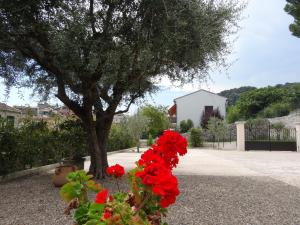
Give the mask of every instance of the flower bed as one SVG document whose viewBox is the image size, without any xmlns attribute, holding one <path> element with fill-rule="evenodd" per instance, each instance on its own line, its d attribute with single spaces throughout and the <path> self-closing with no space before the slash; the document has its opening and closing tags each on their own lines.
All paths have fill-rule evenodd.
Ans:
<svg viewBox="0 0 300 225">
<path fill-rule="evenodd" d="M 170 131 L 165 131 L 164 133 L 150 149 L 143 153 L 140 160 L 136 164 L 136 168 L 128 172 L 128 176 L 131 189 L 129 192 L 124 192 L 119 189 L 119 192 L 109 195 L 109 191 L 93 180 L 92 176 L 88 175 L 83 170 L 68 174 L 69 183 L 63 186 L 60 192 L 61 197 L 69 204 L 64 213 L 70 214 L 71 210 L 75 209 L 74 218 L 77 225 L 138 225 L 142 224 L 149 225 L 162 225 L 162 216 L 166 216 L 167 208 L 176 201 L 176 198 L 179 194 L 177 178 L 173 175 L 172 170 L 179 163 L 179 157 L 187 153 L 187 143 L 186 139 L 176 132 Z M 107 168 L 107 174 L 113 176 L 118 186 L 118 179 L 123 176 L 125 172 L 122 166 L 117 164 Z M 97 193 L 96 198 L 93 202 L 89 201 L 86 194 L 89 190 Z"/>
</svg>

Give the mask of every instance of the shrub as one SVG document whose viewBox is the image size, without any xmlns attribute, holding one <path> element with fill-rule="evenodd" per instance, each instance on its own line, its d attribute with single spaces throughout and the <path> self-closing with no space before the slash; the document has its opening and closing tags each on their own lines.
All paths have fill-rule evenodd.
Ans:
<svg viewBox="0 0 300 225">
<path fill-rule="evenodd" d="M 186 133 L 188 130 L 187 124 L 185 120 L 184 120 L 180 122 L 180 132 L 182 133 Z"/>
<path fill-rule="evenodd" d="M 27 169 L 36 166 L 40 166 L 57 162 L 61 159 L 61 154 L 57 153 L 62 149 L 56 144 L 59 143 L 59 138 L 56 132 L 48 129 L 46 122 L 40 121 L 32 121 L 28 120 L 19 128 L 14 128 L 8 125 L 9 126 L 0 125 L 0 144 L 1 148 L 0 157 L 0 175 L 4 175 L 11 172 Z M 63 142 L 60 146 L 64 146 Z"/>
<path fill-rule="evenodd" d="M 149 134 L 148 137 L 147 141 L 147 145 L 150 146 L 154 143 L 153 138 L 151 134 Z"/>
<path fill-rule="evenodd" d="M 223 118 L 219 110 L 219 108 L 215 109 L 211 112 L 213 113 L 208 114 L 204 112 L 206 111 L 203 111 L 201 118 L 201 127 L 206 129 L 208 125 L 208 121 L 209 121 L 211 117 L 217 118 L 221 120 L 223 120 Z"/>
<path fill-rule="evenodd" d="M 4 175 L 12 172 L 59 162 L 63 158 L 69 158 L 76 159 L 80 157 L 88 155 L 87 149 L 88 145 L 84 129 L 81 122 L 75 119 L 69 119 L 62 122 L 50 129 L 48 124 L 44 121 L 34 121 L 27 118 L 19 128 L 11 127 L 9 123 L 5 122 L 4 120 L 0 120 L 0 175 Z M 107 147 L 108 151 L 113 151 L 133 147 L 133 138 L 128 133 L 128 131 L 125 126 L 114 124 L 111 130 Z"/>
<path fill-rule="evenodd" d="M 189 130 L 194 127 L 193 121 L 190 119 L 188 119 L 186 123 Z"/>
<path fill-rule="evenodd" d="M 146 117 L 148 121 L 147 133 L 149 133 L 153 136 L 151 137 L 156 137 L 162 134 L 164 130 L 168 129 L 170 127 L 170 123 L 168 118 L 167 115 L 167 108 L 162 106 L 157 106 L 145 105 L 141 110 L 142 115 Z"/>
<path fill-rule="evenodd" d="M 126 127 L 121 124 L 113 124 L 111 129 L 110 131 L 107 149 L 109 151 L 114 151 L 128 148 L 133 147 L 135 143 L 133 138 L 129 133 Z"/>
<path fill-rule="evenodd" d="M 203 144 L 203 134 L 202 129 L 198 128 L 192 128 L 190 131 L 190 142 L 192 147 L 201 147 Z"/>
<path fill-rule="evenodd" d="M 260 114 L 262 117 L 267 118 L 271 118 L 285 116 L 289 114 L 291 110 L 290 104 L 286 103 L 274 103 L 264 109 Z"/>
<path fill-rule="evenodd" d="M 230 108 L 229 106 L 226 116 L 226 121 L 229 123 L 233 123 L 241 119 L 241 116 L 239 111 L 237 107 L 235 106 L 231 106 Z"/>
<path fill-rule="evenodd" d="M 88 146 L 86 137 L 86 133 L 83 127 L 83 125 L 81 121 L 77 119 L 68 119 L 58 124 L 59 129 L 57 133 L 58 137 L 57 146 L 58 144 L 61 150 L 61 154 L 70 158 L 75 159 L 85 156 L 88 154 L 87 148 Z"/>
<path fill-rule="evenodd" d="M 185 120 L 181 121 L 180 124 L 180 131 L 181 133 L 185 133 L 189 131 L 194 125 L 192 120 L 190 119 L 186 120 L 188 121 Z"/>
</svg>

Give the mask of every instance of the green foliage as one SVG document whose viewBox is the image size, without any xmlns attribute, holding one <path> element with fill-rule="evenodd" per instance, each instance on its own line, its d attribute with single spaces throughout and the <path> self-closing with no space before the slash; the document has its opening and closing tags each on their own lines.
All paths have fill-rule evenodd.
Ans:
<svg viewBox="0 0 300 225">
<path fill-rule="evenodd" d="M 76 221 L 80 224 L 85 224 L 87 223 L 89 218 L 88 216 L 89 208 L 89 204 L 83 204 L 75 211 L 74 216 L 75 221 Z"/>
<path fill-rule="evenodd" d="M 190 119 L 188 119 L 186 123 L 188 128 L 189 128 L 189 130 L 194 127 L 193 121 Z"/>
<path fill-rule="evenodd" d="M 227 120 L 229 123 L 234 122 L 238 120 L 246 120 L 251 118 L 262 117 L 274 117 L 283 116 L 288 114 L 293 110 L 300 107 L 300 83 L 288 83 L 284 85 L 278 85 L 274 87 L 258 88 L 260 89 L 251 90 L 242 94 L 236 104 L 236 105 L 229 107 L 228 111 Z"/>
<path fill-rule="evenodd" d="M 89 175 L 83 170 L 77 170 L 79 171 L 72 172 L 68 174 L 67 179 L 69 182 L 67 183 L 61 188 L 60 193 L 61 198 L 67 202 L 68 203 L 72 201 L 74 199 L 78 199 L 79 203 L 86 203 L 87 201 L 87 194 L 88 190 L 90 190 L 97 193 L 103 189 L 100 184 L 97 183 L 92 180 L 93 176 Z"/>
<path fill-rule="evenodd" d="M 243 116 L 241 116 L 239 111 L 237 107 L 231 106 L 230 106 L 227 111 L 226 117 L 226 121 L 229 123 L 233 123 L 243 118 L 241 117 Z"/>
<path fill-rule="evenodd" d="M 223 96 L 227 98 L 227 102 L 228 106 L 231 106 L 236 104 L 236 103 L 239 99 L 241 94 L 249 91 L 252 90 L 256 89 L 255 87 L 247 86 L 242 86 L 244 87 L 229 89 L 230 90 L 225 90 L 219 93 L 219 95 Z"/>
<path fill-rule="evenodd" d="M 125 123 L 125 125 L 127 128 L 129 133 L 134 139 L 135 143 L 138 143 L 143 133 L 147 131 L 148 125 L 149 123 L 149 119 L 140 112 L 142 111 L 138 111 L 137 113 L 132 116 L 129 117 Z"/>
<path fill-rule="evenodd" d="M 170 127 L 170 123 L 168 118 L 167 115 L 167 108 L 162 106 L 155 107 L 155 106 L 148 105 L 144 107 L 141 109 L 143 115 L 149 120 L 148 127 L 148 131 L 152 136 L 153 137 L 157 137 L 157 136 L 162 134 L 162 132 Z"/>
<path fill-rule="evenodd" d="M 78 225 L 89 224 L 93 224 L 93 220 L 99 221 L 106 205 L 102 204 L 92 203 L 88 201 L 88 191 L 90 190 L 97 193 L 103 190 L 102 186 L 98 183 L 91 179 L 94 176 L 89 175 L 83 170 L 79 170 L 68 174 L 67 178 L 69 182 L 64 185 L 60 190 L 60 194 L 61 198 L 69 204 L 68 209 L 69 211 L 76 207 L 74 218 Z M 97 222 L 96 225 L 101 224 Z"/>
<path fill-rule="evenodd" d="M 189 120 L 184 120 L 180 122 L 180 131 L 181 133 L 185 133 L 188 132 L 192 127 L 193 129 L 194 124 L 193 124 L 192 120 L 188 119 Z"/>
<path fill-rule="evenodd" d="M 152 136 L 150 133 L 148 136 L 147 143 L 148 147 L 149 146 L 153 145 L 154 141 Z"/>
<path fill-rule="evenodd" d="M 271 118 L 285 116 L 289 114 L 291 110 L 290 104 L 289 103 L 279 102 L 280 103 L 275 103 L 270 105 L 264 109 L 264 110 L 259 113 L 259 115 L 265 118 Z"/>
<path fill-rule="evenodd" d="M 224 120 L 222 120 L 216 117 L 211 117 L 208 122 L 207 129 L 208 133 L 213 137 L 213 140 L 216 140 L 218 142 L 218 146 L 220 141 L 220 140 L 224 139 L 226 135 L 227 129 L 227 125 Z"/>
<path fill-rule="evenodd" d="M 90 146 L 91 156 L 91 167 L 106 165 L 95 159 L 95 154 L 101 142 L 107 143 L 111 122 L 115 114 L 128 111 L 132 104 L 145 97 L 147 93 L 153 93 L 159 88 L 157 81 L 166 76 L 172 81 L 178 81 L 182 84 L 206 78 L 212 64 L 219 66 L 224 66 L 226 57 L 230 51 L 229 36 L 236 32 L 242 7 L 233 0 L 223 1 L 189 0 L 137 1 L 133 0 L 121 1 L 107 1 L 79 0 L 72 1 L 60 0 L 30 0 L 22 1 L 0 0 L 0 77 L 4 79 L 8 89 L 13 86 L 32 88 L 39 96 L 45 99 L 53 94 L 78 116 L 87 128 L 90 138 L 95 131 L 94 140 L 95 144 Z M 101 145 L 100 149 L 103 153 L 103 162 L 107 157 L 105 147 Z M 94 173 L 99 177 L 105 175 L 99 170 Z M 125 108 L 117 111 L 121 107 Z"/>
<path fill-rule="evenodd" d="M 198 128 L 192 128 L 190 131 L 190 142 L 192 147 L 201 147 L 203 144 L 203 133 L 202 129 Z"/>
<path fill-rule="evenodd" d="M 65 120 L 58 124 L 58 128 L 59 132 L 58 132 L 60 144 L 60 148 L 61 148 L 65 149 L 65 153 L 72 159 L 77 159 L 87 155 L 87 148 L 86 133 L 84 129 L 83 130 L 83 125 L 81 121 L 77 119 L 67 119 L 69 120 Z"/>
<path fill-rule="evenodd" d="M 294 22 L 291 24 L 290 24 L 289 28 L 293 35 L 297 37 L 300 37 L 300 1 L 298 0 L 287 0 L 288 3 L 286 4 L 285 8 L 284 8 L 286 12 L 290 15 L 294 17 Z"/>
<path fill-rule="evenodd" d="M 124 123 L 120 123 L 122 124 L 113 124 L 111 128 L 108 141 L 108 145 L 107 150 L 110 151 L 114 151 L 129 148 L 135 146 L 135 144 L 136 144 L 132 135 L 130 135 L 130 133 L 128 129 Z"/>
<path fill-rule="evenodd" d="M 49 128 L 49 125 L 44 121 L 36 121 L 29 119 L 24 120 L 22 125 L 17 128 L 11 127 L 4 119 L 0 120 L 0 144 L 1 148 L 0 153 L 0 175 L 3 175 L 12 172 L 26 169 L 34 167 L 46 165 L 58 162 L 63 158 L 77 159 L 80 157 L 88 155 L 86 134 L 80 121 L 72 119 L 59 122 L 56 127 Z M 129 135 L 128 130 L 125 125 L 116 125 L 118 124 L 112 126 L 108 142 L 108 150 L 113 151 L 133 147 L 135 144 L 132 136 Z"/>
<path fill-rule="evenodd" d="M 186 121 L 184 120 L 180 122 L 180 132 L 182 133 L 186 133 L 188 131 L 188 127 Z"/>
<path fill-rule="evenodd" d="M 0 157 L 1 164 L 0 165 L 0 175 L 2 175 L 19 170 L 22 170 L 37 166 L 45 165 L 57 162 L 63 157 L 63 151 L 64 153 L 63 145 L 58 145 L 59 141 L 59 138 L 56 131 L 51 130 L 48 128 L 46 123 L 42 121 L 38 122 L 34 121 L 24 121 L 24 123 L 20 128 L 15 128 L 5 125 L 0 127 L 0 144 L 1 148 Z"/>
<path fill-rule="evenodd" d="M 279 131 L 280 131 L 285 128 L 285 126 L 282 122 L 278 122 L 278 123 L 271 124 L 271 128 L 276 130 Z"/>
<path fill-rule="evenodd" d="M 214 109 L 211 113 L 204 112 L 206 111 L 204 109 L 203 112 L 201 116 L 201 120 L 200 124 L 202 128 L 207 129 L 208 122 L 211 117 L 220 118 L 218 119 L 223 120 L 223 117 L 220 112 L 219 108 Z"/>
</svg>

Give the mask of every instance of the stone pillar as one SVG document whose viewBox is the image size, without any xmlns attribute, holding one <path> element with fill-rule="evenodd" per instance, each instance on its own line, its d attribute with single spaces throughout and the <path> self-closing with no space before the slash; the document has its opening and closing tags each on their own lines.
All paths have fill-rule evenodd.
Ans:
<svg viewBox="0 0 300 225">
<path fill-rule="evenodd" d="M 241 151 L 245 151 L 245 123 L 247 122 L 243 121 L 239 121 L 234 124 L 236 124 L 237 134 L 237 150 Z"/>
<path fill-rule="evenodd" d="M 296 124 L 296 140 L 297 152 L 300 152 L 300 122 L 296 122 L 295 126 Z"/>
</svg>

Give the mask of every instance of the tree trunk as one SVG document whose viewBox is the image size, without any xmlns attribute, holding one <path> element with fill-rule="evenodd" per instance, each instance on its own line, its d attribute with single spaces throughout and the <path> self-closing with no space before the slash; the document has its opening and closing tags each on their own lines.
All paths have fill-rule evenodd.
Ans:
<svg viewBox="0 0 300 225">
<path fill-rule="evenodd" d="M 99 145 L 98 138 L 95 125 L 92 124 L 88 124 L 86 129 L 88 138 L 88 142 L 90 149 L 90 154 L 91 162 L 90 166 L 89 171 L 90 174 L 94 175 L 95 178 L 100 179 L 104 178 L 105 176 L 105 170 L 107 165 L 104 165 L 103 162 L 103 157 L 102 150 L 103 152 L 103 147 Z"/>
<path fill-rule="evenodd" d="M 108 115 L 110 116 L 104 116 L 100 118 L 97 118 L 96 124 L 96 131 L 98 139 L 98 144 L 101 151 L 101 157 L 102 169 L 102 173 L 105 174 L 106 172 L 106 168 L 108 167 L 107 150 L 107 146 L 108 142 L 109 134 L 111 127 L 113 119 L 113 115 Z"/>
</svg>

